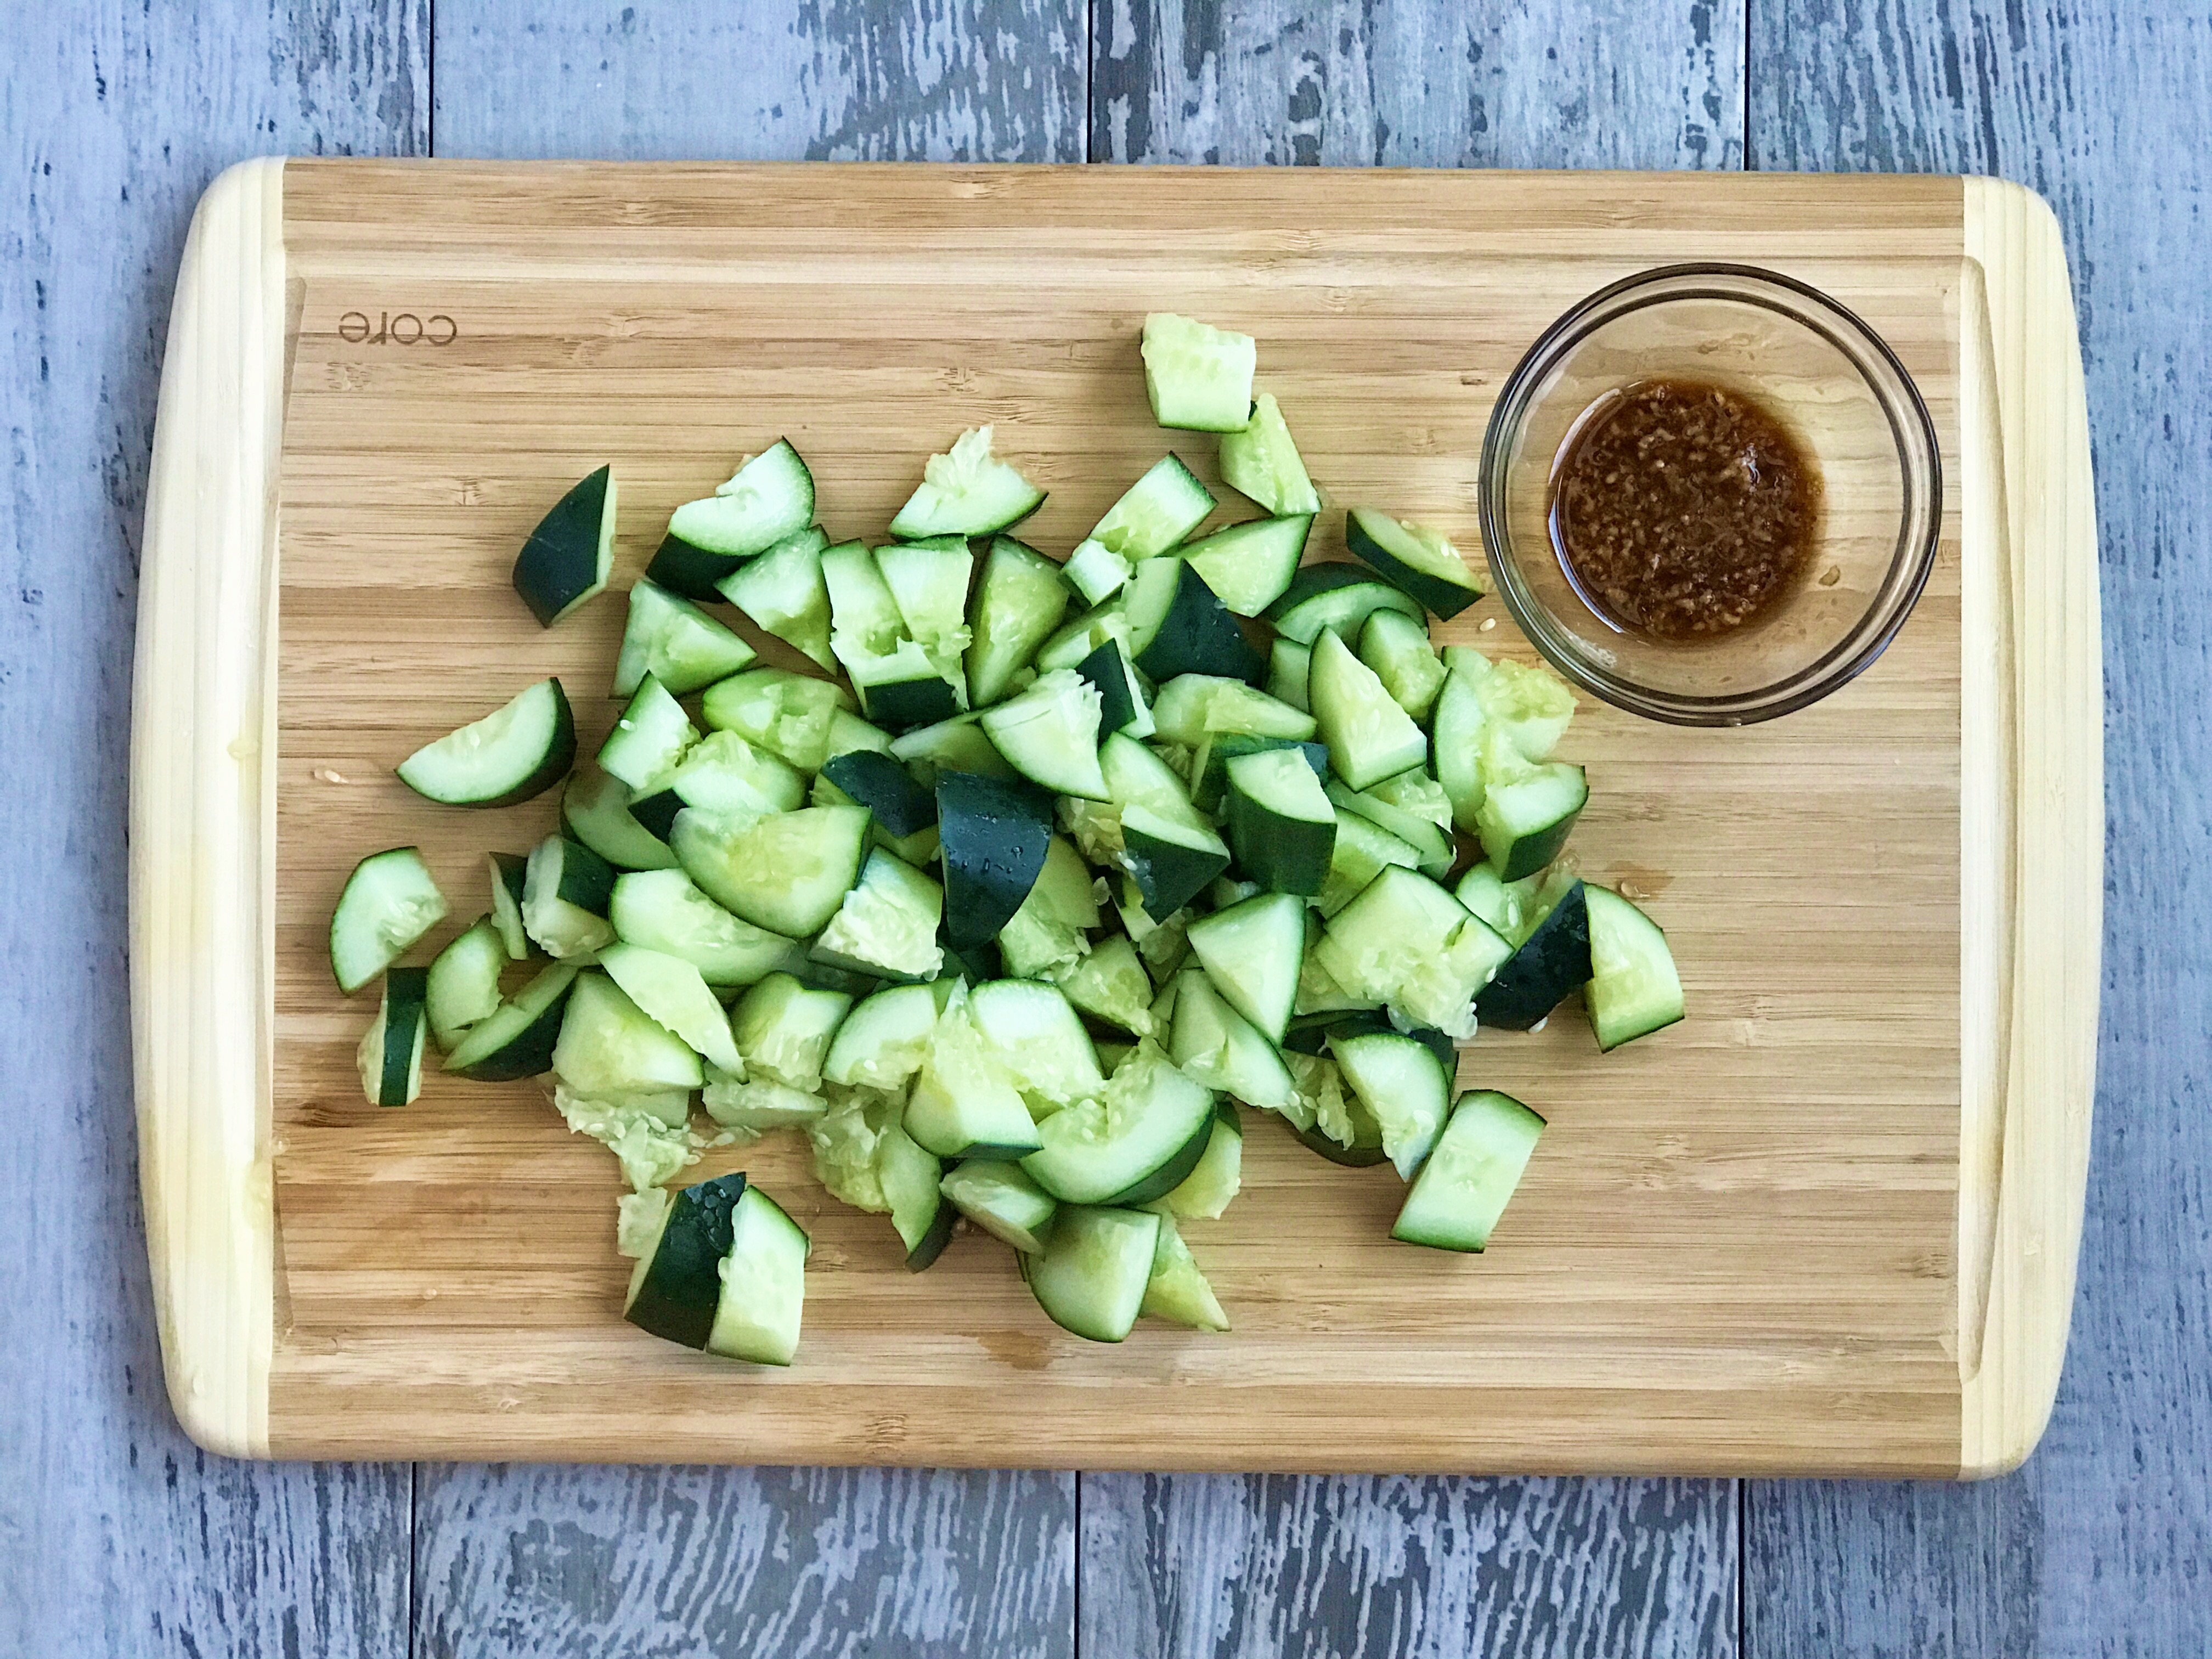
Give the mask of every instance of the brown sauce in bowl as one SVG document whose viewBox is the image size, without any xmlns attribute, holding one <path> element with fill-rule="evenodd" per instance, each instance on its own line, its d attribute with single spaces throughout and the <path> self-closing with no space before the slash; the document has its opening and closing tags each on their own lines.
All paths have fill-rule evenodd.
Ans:
<svg viewBox="0 0 2212 1659">
<path fill-rule="evenodd" d="M 1665 378 L 1636 383 L 1612 392 L 1585 414 L 1553 471 L 1550 529 L 1562 565 L 1586 600 L 1614 624 L 1662 641 L 1692 642 L 1718 637 L 1774 610 L 1800 580 L 1817 542 L 1822 490 L 1819 471 L 1782 422 L 1749 398 L 1718 384 Z"/>
</svg>

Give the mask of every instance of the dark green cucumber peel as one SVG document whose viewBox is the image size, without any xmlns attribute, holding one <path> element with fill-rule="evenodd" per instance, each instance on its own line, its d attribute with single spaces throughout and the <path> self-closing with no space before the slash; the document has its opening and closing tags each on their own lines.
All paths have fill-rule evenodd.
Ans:
<svg viewBox="0 0 2212 1659">
<path fill-rule="evenodd" d="M 1136 712 L 1119 641 L 1109 638 L 1076 665 L 1076 672 L 1100 693 L 1101 715 L 1098 729 L 1101 735 L 1121 731 L 1133 718 Z"/>
<path fill-rule="evenodd" d="M 396 965 L 387 968 L 385 977 L 384 1043 L 379 1091 L 380 1103 L 404 1103 L 408 1097 L 417 1033 L 425 1022 L 428 968 Z"/>
<path fill-rule="evenodd" d="M 1136 656 L 1135 665 L 1158 684 L 1186 673 L 1213 674 L 1258 684 L 1266 678 L 1267 659 L 1249 640 L 1237 619 L 1194 568 L 1177 562 L 1176 583 L 1165 614 Z"/>
<path fill-rule="evenodd" d="M 506 1081 L 539 1076 L 550 1071 L 574 980 L 573 972 L 560 991 L 519 1033 L 472 1065 L 447 1067 L 459 1075 L 477 1081 Z M 558 965 L 541 970 L 544 975 L 565 971 Z M 509 1002 L 519 1001 L 528 994 L 528 986 Z"/>
<path fill-rule="evenodd" d="M 644 573 L 647 578 L 663 587 L 692 601 L 719 601 L 724 599 L 718 585 L 748 561 L 746 556 L 720 554 L 696 546 L 670 532 L 665 536 Z"/>
<path fill-rule="evenodd" d="M 1123 863 L 1137 884 L 1145 912 L 1156 921 L 1164 921 L 1191 901 L 1228 867 L 1229 854 L 1195 848 L 1131 828 L 1125 823 L 1123 829 Z"/>
<path fill-rule="evenodd" d="M 860 689 L 867 719 L 890 733 L 900 734 L 949 720 L 961 712 L 953 686 L 942 678 L 931 674 L 913 679 L 871 684 Z"/>
<path fill-rule="evenodd" d="M 857 804 L 870 809 L 875 823 L 893 839 L 902 839 L 937 823 L 937 803 L 933 793 L 921 787 L 904 767 L 889 754 L 863 749 L 833 757 L 821 768 L 821 775 Z"/>
<path fill-rule="evenodd" d="M 1592 965 L 1588 912 L 1583 883 L 1576 880 L 1477 997 L 1476 1013 L 1480 1024 L 1525 1031 L 1543 1020 L 1568 994 L 1591 979 Z"/>
<path fill-rule="evenodd" d="M 549 627 L 604 586 L 606 573 L 600 558 L 607 496 L 611 487 L 611 467 L 604 465 L 573 486 L 536 526 L 518 555 L 512 573 L 513 586 L 543 627 Z"/>
<path fill-rule="evenodd" d="M 953 1236 L 960 1214 L 957 1206 L 941 1195 L 929 1226 L 906 1256 L 905 1266 L 909 1273 L 920 1273 L 933 1266 Z M 942 1169 L 949 1170 L 956 1165 L 957 1160 L 942 1160 Z"/>
<path fill-rule="evenodd" d="M 734 1214 L 747 1181 L 743 1172 L 734 1172 L 676 1191 L 664 1228 L 625 1310 L 625 1319 L 652 1334 L 702 1351 L 712 1332 L 722 1287 L 720 1267 L 734 1241 Z"/>
<path fill-rule="evenodd" d="M 968 773 L 949 772 L 939 776 L 935 790 L 945 875 L 946 931 L 956 945 L 964 948 L 992 941 L 1020 907 L 1042 869 L 1049 846 L 1053 820 L 1050 802 L 1030 787 Z"/>
</svg>

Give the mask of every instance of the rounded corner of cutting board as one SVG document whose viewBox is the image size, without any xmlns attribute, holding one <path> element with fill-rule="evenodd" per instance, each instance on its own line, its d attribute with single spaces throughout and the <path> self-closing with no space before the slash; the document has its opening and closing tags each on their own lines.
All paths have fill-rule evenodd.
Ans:
<svg viewBox="0 0 2212 1659">
<path fill-rule="evenodd" d="M 193 216 L 173 301 L 145 510 L 132 696 L 129 819 L 130 965 L 140 1187 L 165 1376 L 176 1417 L 196 1443 L 227 1456 L 267 1456 L 269 1380 L 276 1298 L 274 1203 L 269 1160 L 273 793 L 276 507 L 288 326 L 281 158 L 258 158 L 230 166 L 208 186 Z"/>
</svg>

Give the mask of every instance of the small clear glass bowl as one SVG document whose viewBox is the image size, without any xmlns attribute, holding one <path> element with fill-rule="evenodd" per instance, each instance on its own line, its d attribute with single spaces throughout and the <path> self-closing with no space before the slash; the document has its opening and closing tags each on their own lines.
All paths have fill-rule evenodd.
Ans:
<svg viewBox="0 0 2212 1659">
<path fill-rule="evenodd" d="M 1486 431 L 1480 467 L 1480 524 L 1498 588 L 1528 639 L 1561 673 L 1595 695 L 1632 713 L 1684 726 L 1741 726 L 1801 709 L 1846 683 L 1876 659 L 1912 610 L 1937 551 L 1943 486 L 1936 429 L 1910 376 L 1887 344 L 1852 313 L 1805 283 L 1753 267 L 1703 263 L 1657 268 L 1605 288 L 1568 311 L 1536 341 L 1504 385 Z M 1822 507 L 1811 558 L 1795 588 L 1747 624 L 1705 642 L 1662 641 L 1624 629 L 1587 603 L 1555 546 L 1550 520 L 1553 475 L 1583 414 L 1607 393 L 1637 382 L 1670 378 L 1715 383 L 1745 394 L 1781 420 L 1821 474 Z"/>
</svg>

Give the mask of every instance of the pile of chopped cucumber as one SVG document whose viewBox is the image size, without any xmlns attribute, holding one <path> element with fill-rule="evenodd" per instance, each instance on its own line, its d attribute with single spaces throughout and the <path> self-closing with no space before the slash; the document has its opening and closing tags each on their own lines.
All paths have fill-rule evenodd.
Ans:
<svg viewBox="0 0 2212 1659">
<path fill-rule="evenodd" d="M 369 1102 L 410 1103 L 433 1045 L 450 1073 L 484 1080 L 544 1077 L 569 1126 L 607 1143 L 628 1178 L 617 1243 L 635 1261 L 627 1316 L 659 1337 L 758 1363 L 788 1364 L 799 1338 L 807 1234 L 743 1174 L 668 1188 L 712 1139 L 803 1133 L 830 1194 L 889 1218 L 910 1269 L 927 1268 L 963 1219 L 1006 1243 L 1045 1314 L 1078 1335 L 1118 1342 L 1142 1315 L 1206 1331 L 1229 1326 L 1182 1230 L 1221 1215 L 1238 1191 L 1245 1107 L 1274 1113 L 1315 1152 L 1340 1165 L 1389 1164 L 1408 1186 L 1393 1237 L 1458 1252 L 1486 1246 L 1544 1125 L 1521 1101 L 1490 1090 L 1455 1093 L 1456 1047 L 1482 1025 L 1528 1030 L 1577 990 L 1606 1050 L 1680 1019 L 1682 994 L 1663 933 L 1628 900 L 1577 878 L 1564 848 L 1589 793 L 1583 767 L 1554 758 L 1575 702 L 1550 672 L 1430 641 L 1429 626 L 1482 597 L 1480 576 L 1443 536 L 1363 507 L 1345 515 L 1351 562 L 1302 562 L 1321 502 L 1274 397 L 1255 392 L 1251 337 L 1157 314 L 1142 334 L 1146 388 L 1162 427 L 1218 433 L 1220 475 L 1267 515 L 1208 528 L 1222 503 L 1176 454 L 1164 455 L 1060 562 L 1011 533 L 1045 496 L 979 428 L 932 459 L 884 545 L 833 540 L 817 524 L 813 476 L 785 440 L 676 513 L 629 608 L 611 685 L 623 713 L 586 769 L 564 688 L 550 678 L 403 761 L 398 776 L 428 800 L 503 805 L 562 786 L 560 822 L 534 849 L 488 855 L 488 908 L 422 966 L 398 965 L 449 908 L 415 848 L 376 853 L 354 870 L 331 924 L 332 969 L 348 994 L 382 978 L 383 1003 L 359 1050 Z M 604 466 L 571 489 L 527 540 L 513 574 L 520 596 L 549 628 L 604 588 L 611 566 L 616 483 Z M 804 667 L 773 666 L 714 606 L 729 605 Z"/>
</svg>

